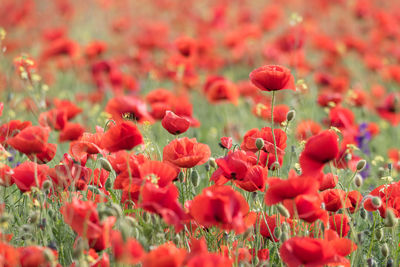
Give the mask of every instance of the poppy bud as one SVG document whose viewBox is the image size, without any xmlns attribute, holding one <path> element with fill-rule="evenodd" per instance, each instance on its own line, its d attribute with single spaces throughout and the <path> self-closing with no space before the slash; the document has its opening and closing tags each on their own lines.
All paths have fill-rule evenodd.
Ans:
<svg viewBox="0 0 400 267">
<path fill-rule="evenodd" d="M 216 169 L 217 167 L 217 165 L 215 159 L 212 157 L 209 158 L 209 163 L 212 168 Z"/>
<path fill-rule="evenodd" d="M 375 236 L 379 242 L 380 241 L 381 241 L 384 235 L 384 232 L 382 228 L 381 228 L 375 232 Z"/>
<path fill-rule="evenodd" d="M 72 252 L 73 258 L 77 259 L 80 258 L 84 251 L 86 247 L 85 241 L 80 237 L 79 237 L 76 242 Z"/>
<path fill-rule="evenodd" d="M 118 218 L 122 216 L 123 213 L 121 208 L 120 205 L 116 204 L 117 203 L 112 203 L 110 209 L 112 215 Z"/>
<path fill-rule="evenodd" d="M 376 267 L 377 265 L 376 261 L 372 258 L 368 258 L 370 259 L 367 259 L 367 263 L 368 267 Z"/>
<path fill-rule="evenodd" d="M 137 222 L 133 217 L 127 216 L 123 219 L 128 223 L 126 224 L 128 224 L 132 227 L 136 227 L 137 223 Z"/>
<path fill-rule="evenodd" d="M 261 138 L 257 138 L 256 141 L 256 147 L 258 150 L 262 150 L 264 147 L 264 140 Z"/>
<path fill-rule="evenodd" d="M 381 247 L 381 252 L 382 254 L 385 258 L 388 257 L 390 251 L 388 246 L 387 243 L 384 243 Z"/>
<path fill-rule="evenodd" d="M 388 227 L 394 227 L 397 223 L 397 219 L 395 215 L 391 209 L 387 209 L 386 211 L 385 226 Z"/>
<path fill-rule="evenodd" d="M 272 170 L 276 170 L 280 168 L 280 165 L 278 161 L 275 161 L 271 166 L 270 170 L 271 169 Z"/>
<path fill-rule="evenodd" d="M 191 181 L 194 187 L 197 187 L 199 184 L 199 174 L 197 170 L 193 170 L 195 171 L 192 171 L 191 176 Z"/>
<path fill-rule="evenodd" d="M 273 234 L 276 239 L 279 240 L 282 234 L 282 231 L 280 227 L 276 227 L 274 228 L 274 232 Z"/>
<path fill-rule="evenodd" d="M 105 158 L 101 158 L 99 159 L 101 167 L 105 170 L 110 172 L 112 171 L 112 167 L 110 162 Z"/>
<path fill-rule="evenodd" d="M 279 213 L 283 216 L 287 218 L 290 217 L 290 213 L 289 212 L 283 205 L 279 204 L 276 206 Z"/>
<path fill-rule="evenodd" d="M 379 167 L 378 172 L 378 176 L 379 178 L 383 177 L 385 173 L 385 169 L 383 167 Z"/>
<path fill-rule="evenodd" d="M 357 165 L 356 166 L 357 171 L 360 172 L 366 167 L 366 161 L 362 159 L 363 160 L 358 161 Z"/>
<path fill-rule="evenodd" d="M 389 162 L 388 167 L 389 172 L 392 171 L 393 165 L 394 164 L 390 163 Z"/>
<path fill-rule="evenodd" d="M 362 244 L 364 240 L 364 234 L 365 233 L 361 232 L 357 234 L 357 240 L 358 244 L 362 245 Z"/>
<path fill-rule="evenodd" d="M 52 182 L 49 180 L 45 180 L 42 185 L 42 189 L 45 191 L 51 190 L 50 189 L 52 186 Z"/>
<path fill-rule="evenodd" d="M 373 197 L 371 200 L 373 207 L 377 209 L 382 205 L 382 202 L 380 197 Z"/>
<path fill-rule="evenodd" d="M 281 228 L 282 226 L 282 232 L 290 232 L 290 226 L 287 222 L 283 222 Z"/>
<path fill-rule="evenodd" d="M 38 222 L 40 215 L 40 213 L 38 211 L 34 211 L 30 213 L 28 220 L 28 222 L 32 224 L 36 224 Z"/>
<path fill-rule="evenodd" d="M 49 262 L 53 263 L 55 260 L 55 258 L 54 254 L 51 249 L 47 248 L 45 249 L 44 249 L 43 253 L 46 260 Z"/>
<path fill-rule="evenodd" d="M 282 243 L 283 242 L 287 241 L 290 237 L 288 233 L 286 232 L 282 232 L 281 239 Z"/>
<path fill-rule="evenodd" d="M 129 236 L 130 229 L 129 225 L 125 222 L 123 222 L 125 221 L 121 222 L 120 226 L 120 230 L 122 238 L 123 238 L 123 239 L 125 243 Z"/>
<path fill-rule="evenodd" d="M 358 174 L 355 176 L 354 183 L 356 187 L 361 187 L 363 183 L 363 180 L 361 175 Z"/>
<path fill-rule="evenodd" d="M 295 110 L 291 110 L 287 113 L 286 118 L 288 122 L 289 122 L 295 119 L 296 114 Z"/>
<path fill-rule="evenodd" d="M 181 182 L 183 182 L 185 177 L 185 175 L 181 170 L 178 175 L 178 180 Z"/>
<path fill-rule="evenodd" d="M 360 216 L 362 219 L 366 219 L 367 217 L 367 213 L 365 209 L 363 208 L 361 208 L 360 211 Z"/>
<path fill-rule="evenodd" d="M 247 229 L 243 234 L 243 240 L 247 240 L 250 236 L 251 238 L 251 236 L 253 232 L 253 228 L 251 227 Z"/>
</svg>

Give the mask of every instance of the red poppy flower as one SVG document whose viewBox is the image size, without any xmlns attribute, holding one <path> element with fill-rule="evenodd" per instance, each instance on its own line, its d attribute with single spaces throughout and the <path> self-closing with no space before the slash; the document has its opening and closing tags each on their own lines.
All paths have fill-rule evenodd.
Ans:
<svg viewBox="0 0 400 267">
<path fill-rule="evenodd" d="M 330 110 L 329 116 L 329 120 L 330 126 L 332 126 L 336 127 L 340 129 L 351 129 L 354 125 L 354 121 L 355 121 L 353 112 L 350 109 L 344 108 L 340 106 L 336 106 Z"/>
<path fill-rule="evenodd" d="M 278 242 L 279 240 L 275 235 L 274 231 L 276 227 L 281 227 L 282 223 L 286 221 L 288 221 L 282 216 L 278 217 L 277 215 L 267 216 L 269 215 L 265 214 L 265 220 L 263 214 L 258 214 L 258 217 L 254 226 L 255 227 L 259 227 L 260 231 L 260 234 L 264 237 L 271 239 L 269 240 L 274 240 L 274 242 Z"/>
<path fill-rule="evenodd" d="M 30 126 L 25 128 L 21 131 L 15 136 L 7 140 L 7 144 L 11 146 L 22 153 L 29 155 L 29 154 L 33 154 L 40 153 L 44 151 L 46 147 L 48 138 L 49 138 L 50 129 L 48 128 L 37 126 Z"/>
<path fill-rule="evenodd" d="M 325 204 L 325 208 L 327 211 L 336 212 L 340 209 L 352 207 L 350 200 L 348 197 L 346 192 L 340 189 L 330 189 L 322 192 L 321 191 L 321 195 Z"/>
<path fill-rule="evenodd" d="M 350 208 L 349 206 L 349 211 L 352 213 L 356 212 L 360 207 L 361 206 L 361 202 L 363 198 L 363 197 L 360 192 L 353 190 L 348 193 L 348 197 L 350 200 L 352 206 Z"/>
<path fill-rule="evenodd" d="M 238 150 L 228 154 L 226 157 L 215 160 L 219 168 L 211 175 L 211 180 L 215 181 L 217 185 L 222 185 L 230 180 L 234 182 L 237 186 L 247 191 L 252 192 L 257 190 L 264 191 L 268 173 L 268 169 L 257 165 L 257 159 L 255 154 L 251 152 L 246 152 Z"/>
<path fill-rule="evenodd" d="M 52 160 L 54 157 L 56 153 L 57 149 L 57 144 L 53 144 L 47 143 L 43 152 L 35 154 L 29 154 L 28 157 L 31 161 L 36 161 L 36 163 L 43 164 L 44 164 Z"/>
<path fill-rule="evenodd" d="M 235 105 L 239 104 L 238 103 L 239 93 L 237 86 L 223 77 L 215 76 L 210 76 L 207 81 L 204 88 L 204 91 L 208 100 L 212 103 L 216 103 L 223 100 L 227 100 L 231 102 Z"/>
<path fill-rule="evenodd" d="M 319 181 L 313 177 L 301 176 L 297 176 L 292 170 L 289 174 L 289 178 L 285 180 L 273 177 L 268 178 L 267 182 L 269 186 L 265 194 L 265 201 L 268 206 L 270 206 L 280 202 L 286 199 L 292 199 L 299 195 L 306 194 L 316 194 L 319 187 Z"/>
<path fill-rule="evenodd" d="M 39 116 L 39 124 L 44 127 L 50 127 L 58 131 L 63 129 L 67 121 L 67 114 L 64 110 L 60 109 L 54 109 L 44 112 L 42 112 Z"/>
<path fill-rule="evenodd" d="M 243 232 L 247 229 L 249 225 L 246 225 L 244 218 L 249 212 L 249 207 L 246 201 L 242 195 L 228 186 L 220 186 L 214 185 L 203 190 L 201 194 L 197 195 L 193 200 L 190 207 L 190 213 L 196 222 L 205 227 L 218 226 L 225 230 L 233 230 L 238 234 Z"/>
<path fill-rule="evenodd" d="M 13 170 L 12 178 L 14 182 L 21 191 L 24 192 L 30 191 L 32 187 L 36 187 L 41 188 L 42 184 L 47 178 L 47 174 L 49 167 L 46 165 L 39 165 L 33 162 L 26 161 L 15 168 Z"/>
<path fill-rule="evenodd" d="M 10 186 L 15 183 L 14 182 L 12 178 L 13 171 L 12 168 L 7 165 L 0 163 L 0 186 Z"/>
<path fill-rule="evenodd" d="M 275 148 L 272 133 L 271 127 L 265 127 L 260 130 L 255 128 L 250 130 L 244 135 L 242 145 L 241 143 L 241 148 L 246 151 L 251 151 L 255 153 L 259 150 L 256 146 L 256 141 L 259 137 L 264 140 L 264 146 L 261 150 L 265 153 L 262 153 L 260 159 L 265 165 L 268 162 L 269 169 L 273 163 L 278 160 L 281 166 L 283 161 L 284 153 L 285 155 L 286 142 L 287 138 L 286 134 L 283 130 L 279 129 L 274 129 L 274 133 L 275 137 L 278 159 L 275 159 Z"/>
<path fill-rule="evenodd" d="M 29 246 L 25 247 L 20 247 L 18 248 L 20 263 L 19 261 L 21 267 L 42 266 L 48 266 L 52 264 L 52 263 L 47 256 L 46 258 L 45 249 L 48 249 L 44 247 L 34 246 Z M 53 251 L 52 251 L 55 261 L 57 258 L 57 252 Z M 14 265 L 17 266 L 19 265 Z"/>
<path fill-rule="evenodd" d="M 195 138 L 190 139 L 186 137 L 183 138 L 175 139 L 165 146 L 163 150 L 163 160 L 181 168 L 191 168 L 197 165 L 204 164 L 209 158 L 211 154 L 211 151 L 207 144 L 198 143 Z"/>
<path fill-rule="evenodd" d="M 101 145 L 104 133 L 103 129 L 99 128 L 96 128 L 96 133 L 90 133 L 86 132 L 76 141 L 71 142 L 69 151 L 71 156 L 76 160 L 80 162 L 84 165 L 86 162 L 88 156 L 95 154 L 102 153 Z"/>
<path fill-rule="evenodd" d="M 384 119 L 388 121 L 394 126 L 398 125 L 400 122 L 400 94 L 390 93 L 392 94 L 388 94 L 383 103 L 377 109 L 379 115 Z"/>
<path fill-rule="evenodd" d="M 334 189 L 338 182 L 338 176 L 331 173 L 326 173 L 328 174 L 322 174 L 321 185 L 320 183 L 319 191 L 323 191 L 329 189 Z"/>
<path fill-rule="evenodd" d="M 171 242 L 169 242 L 164 244 L 149 252 L 144 258 L 142 262 L 143 267 L 155 267 L 162 266 L 177 267 L 181 266 L 185 258 L 186 254 L 185 249 L 179 249 Z"/>
<path fill-rule="evenodd" d="M 300 140 L 306 140 L 310 137 L 315 135 L 321 132 L 322 127 L 317 123 L 311 120 L 304 120 L 306 121 L 302 121 L 297 125 L 296 134 L 296 138 Z"/>
<path fill-rule="evenodd" d="M 118 123 L 110 128 L 102 137 L 101 143 L 101 147 L 102 147 L 110 152 L 115 152 L 121 150 L 129 150 L 133 148 L 138 145 L 143 143 L 143 139 L 141 134 L 137 127 L 133 122 L 126 121 L 124 122 Z"/>
<path fill-rule="evenodd" d="M 16 135 L 22 130 L 32 125 L 33 124 L 29 121 L 22 122 L 18 120 L 12 120 L 7 123 L 2 125 L 0 128 L 0 143 L 4 146 L 6 145 L 6 141 L 10 138 L 15 136 Z"/>
<path fill-rule="evenodd" d="M 250 74 L 250 79 L 253 84 L 260 89 L 264 91 L 274 91 L 281 90 L 285 89 L 296 90 L 296 87 L 294 83 L 294 78 L 290 72 L 290 70 L 282 66 L 274 65 L 267 65 L 254 70 Z"/>
<path fill-rule="evenodd" d="M 75 198 L 73 198 L 71 203 L 66 203 L 61 207 L 60 211 L 63 215 L 65 223 L 71 226 L 74 231 L 78 233 L 78 235 L 85 238 L 92 239 L 99 238 L 102 234 L 102 228 L 98 213 L 96 209 L 96 204 L 91 201 L 85 201 Z"/>
<path fill-rule="evenodd" d="M 290 213 L 292 217 L 297 216 L 301 219 L 309 223 L 312 223 L 319 219 L 320 220 L 326 223 L 328 219 L 328 215 L 327 211 L 321 208 L 322 200 L 318 195 L 298 195 L 295 199 L 291 200 L 283 200 L 284 205 Z M 295 216 L 294 204 L 296 206 L 297 214 Z"/>
<path fill-rule="evenodd" d="M 154 121 L 150 115 L 147 110 L 146 104 L 141 100 L 133 96 L 118 96 L 109 100 L 105 108 L 105 111 L 111 114 L 112 118 L 116 121 L 121 121 L 125 118 L 136 121 L 140 123 L 147 121 L 151 123 Z"/>
<path fill-rule="evenodd" d="M 163 127 L 170 133 L 174 135 L 178 135 L 185 132 L 189 129 L 190 125 L 190 121 L 188 119 L 181 117 L 177 115 L 171 111 L 166 111 L 165 115 L 161 122 Z"/>
<path fill-rule="evenodd" d="M 348 243 L 342 242 L 332 245 L 329 241 L 320 239 L 316 239 L 305 237 L 293 237 L 283 243 L 280 249 L 280 254 L 282 259 L 289 267 L 312 266 L 337 265 L 341 265 L 348 266 L 350 263 L 348 259 L 347 259 L 339 253 L 341 247 Z"/>
<path fill-rule="evenodd" d="M 338 145 L 338 138 L 335 132 L 331 130 L 326 130 L 308 139 L 304 149 L 300 156 L 300 159 L 299 159 L 303 174 L 312 174 L 319 173 L 322 169 L 325 164 L 330 161 L 336 158 L 338 154 L 339 150 Z"/>
<path fill-rule="evenodd" d="M 340 237 L 346 237 L 350 229 L 349 220 L 349 218 L 344 214 L 335 214 L 329 217 L 329 228 L 335 230 Z"/>
<path fill-rule="evenodd" d="M 73 141 L 77 140 L 82 136 L 85 131 L 85 129 L 81 124 L 77 123 L 75 123 L 67 122 L 62 130 L 59 135 L 59 142 Z"/>
<path fill-rule="evenodd" d="M 157 185 L 150 182 L 146 182 L 141 191 L 141 207 L 145 210 L 160 215 L 164 219 L 167 224 L 174 225 L 177 232 L 183 229 L 183 222 L 186 218 L 186 215 L 183 210 L 179 203 L 178 198 L 179 193 L 178 190 L 174 184 L 170 184 L 164 187 L 160 187 Z"/>
<path fill-rule="evenodd" d="M 20 262 L 20 254 L 18 248 L 14 248 L 14 247 L 8 244 L 4 243 L 3 242 L 0 242 L 0 266 L 8 267 L 19 266 Z"/>
<path fill-rule="evenodd" d="M 205 266 L 210 267 L 231 267 L 233 263 L 230 259 L 224 256 L 218 254 L 205 252 L 205 253 L 198 254 L 193 257 L 188 261 L 187 266 L 190 267 L 201 267 Z"/>
<path fill-rule="evenodd" d="M 395 148 L 392 148 L 388 150 L 388 157 L 389 159 L 392 163 L 394 168 L 398 170 L 400 170 L 400 150 L 399 150 Z"/>
<path fill-rule="evenodd" d="M 221 147 L 229 150 L 232 146 L 232 138 L 230 137 L 221 137 L 220 141 L 220 145 Z"/>
<path fill-rule="evenodd" d="M 116 231 L 112 231 L 111 236 L 111 247 L 114 258 L 119 263 L 127 264 L 132 265 L 137 264 L 141 260 L 144 255 L 144 251 L 142 247 L 139 242 L 132 238 L 128 238 L 125 242 L 123 239 L 121 233 Z"/>
</svg>

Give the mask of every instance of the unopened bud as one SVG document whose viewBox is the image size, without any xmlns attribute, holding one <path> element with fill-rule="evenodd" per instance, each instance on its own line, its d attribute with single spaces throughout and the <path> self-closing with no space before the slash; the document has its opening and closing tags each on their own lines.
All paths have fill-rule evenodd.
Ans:
<svg viewBox="0 0 400 267">
<path fill-rule="evenodd" d="M 209 163 L 212 168 L 216 169 L 217 167 L 217 165 L 215 159 L 212 157 L 209 158 Z"/>
<path fill-rule="evenodd" d="M 379 209 L 377 208 L 381 207 L 382 203 L 382 201 L 380 197 L 373 197 L 371 200 L 371 202 L 374 208 Z"/>
<path fill-rule="evenodd" d="M 279 240 L 280 239 L 282 235 L 282 231 L 280 227 L 275 227 L 274 230 L 273 234 L 275 238 Z"/>
<path fill-rule="evenodd" d="M 261 138 L 257 138 L 255 144 L 256 144 L 256 148 L 259 150 L 262 150 L 263 149 L 265 144 L 264 145 L 264 140 Z"/>
<path fill-rule="evenodd" d="M 384 232 L 382 228 L 381 228 L 375 232 L 375 236 L 379 242 L 380 241 L 381 241 L 384 235 Z"/>
<path fill-rule="evenodd" d="M 280 168 L 280 165 L 278 161 L 275 161 L 271 166 L 270 170 L 271 169 L 272 170 L 276 170 Z"/>
<path fill-rule="evenodd" d="M 287 241 L 290 237 L 288 232 L 282 232 L 282 234 L 280 240 L 283 242 Z"/>
<path fill-rule="evenodd" d="M 378 170 L 378 177 L 380 178 L 384 176 L 385 174 L 385 169 L 383 167 L 379 167 Z"/>
<path fill-rule="evenodd" d="M 52 182 L 49 180 L 45 180 L 42 185 L 42 189 L 45 191 L 46 191 L 50 190 L 52 186 Z"/>
<path fill-rule="evenodd" d="M 28 221 L 28 222 L 32 224 L 36 224 L 39 220 L 40 216 L 40 213 L 37 211 L 32 211 L 29 216 Z"/>
<path fill-rule="evenodd" d="M 191 181 L 194 187 L 197 187 L 199 184 L 199 174 L 197 170 L 193 170 L 195 171 L 192 171 L 191 176 Z"/>
<path fill-rule="evenodd" d="M 358 174 L 355 176 L 354 182 L 355 186 L 359 188 L 360 187 L 362 186 L 363 182 L 362 176 Z"/>
<path fill-rule="evenodd" d="M 358 162 L 356 166 L 357 172 L 361 172 L 366 166 L 366 161 L 363 159 L 359 161 Z"/>
<path fill-rule="evenodd" d="M 287 218 L 290 217 L 290 214 L 288 210 L 283 205 L 279 204 L 277 205 L 276 205 L 278 212 L 283 216 Z"/>
<path fill-rule="evenodd" d="M 295 119 L 296 113 L 296 111 L 295 110 L 291 110 L 287 113 L 286 118 L 288 122 L 289 122 Z"/>
<path fill-rule="evenodd" d="M 391 209 L 387 209 L 386 211 L 385 226 L 388 227 L 392 227 L 396 226 L 397 222 L 397 219 L 395 215 Z"/>
<path fill-rule="evenodd" d="M 181 170 L 178 175 L 178 180 L 181 182 L 183 182 L 185 177 L 185 175 Z"/>
<path fill-rule="evenodd" d="M 111 163 L 105 158 L 101 158 L 99 159 L 101 167 L 105 170 L 111 172 L 113 168 L 112 167 Z"/>
<path fill-rule="evenodd" d="M 385 258 L 388 257 L 390 251 L 387 243 L 384 243 L 381 247 L 381 252 L 382 254 Z"/>
<path fill-rule="evenodd" d="M 366 219 L 367 217 L 367 212 L 364 208 L 360 208 L 360 216 L 362 219 Z"/>
</svg>

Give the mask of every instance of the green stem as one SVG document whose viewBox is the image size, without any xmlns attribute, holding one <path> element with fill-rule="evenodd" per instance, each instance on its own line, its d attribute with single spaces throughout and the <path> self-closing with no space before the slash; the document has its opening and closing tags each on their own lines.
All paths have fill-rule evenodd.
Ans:
<svg viewBox="0 0 400 267">
<path fill-rule="evenodd" d="M 275 91 L 272 91 L 271 109 L 271 129 L 273 140 L 274 145 L 275 159 L 276 162 L 280 162 L 278 160 L 277 149 L 275 136 L 274 131 L 274 125 L 273 114 L 275 98 Z"/>
</svg>

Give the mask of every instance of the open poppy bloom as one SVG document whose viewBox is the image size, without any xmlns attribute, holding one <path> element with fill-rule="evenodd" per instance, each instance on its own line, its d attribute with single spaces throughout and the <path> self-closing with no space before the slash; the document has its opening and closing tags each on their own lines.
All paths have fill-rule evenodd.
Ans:
<svg viewBox="0 0 400 267">
<path fill-rule="evenodd" d="M 109 129 L 102 137 L 101 143 L 101 147 L 111 152 L 115 152 L 121 150 L 125 150 L 123 149 L 129 150 L 142 143 L 143 141 L 142 135 L 136 125 L 132 122 L 128 121 L 124 121 L 116 124 Z"/>
<path fill-rule="evenodd" d="M 250 79 L 253 84 L 261 90 L 266 91 L 276 91 L 285 89 L 296 90 L 296 88 L 293 75 L 289 72 L 291 71 L 285 67 L 276 65 L 266 65 L 254 70 L 250 74 Z"/>
<path fill-rule="evenodd" d="M 318 134 L 309 138 L 307 142 L 303 151 L 300 156 L 300 165 L 302 169 L 303 174 L 310 174 L 310 175 L 318 173 L 322 171 L 322 169 L 326 163 L 336 158 L 338 154 L 339 150 L 338 143 L 338 138 L 336 134 L 333 130 L 325 130 Z"/>
<path fill-rule="evenodd" d="M 186 137 L 183 138 L 175 139 L 165 146 L 163 150 L 163 160 L 181 168 L 191 168 L 198 165 L 204 164 L 208 160 L 211 155 L 211 151 L 208 145 L 200 143 L 199 144 L 195 138 L 190 139 Z"/>
<path fill-rule="evenodd" d="M 171 134 L 176 135 L 178 135 L 185 132 L 189 129 L 190 125 L 190 121 L 187 119 L 179 116 L 174 113 L 175 112 L 170 111 L 166 111 L 165 115 L 161 122 L 163 127 Z"/>
<path fill-rule="evenodd" d="M 48 128 L 37 126 L 30 126 L 25 128 L 21 131 L 15 136 L 7 140 L 7 144 L 11 146 L 22 153 L 29 155 L 30 154 L 35 154 L 40 153 L 44 151 L 46 147 L 50 132 L 50 129 Z"/>
<path fill-rule="evenodd" d="M 41 188 L 42 184 L 47 178 L 47 174 L 49 167 L 46 165 L 40 165 L 30 161 L 26 161 L 13 169 L 12 177 L 13 181 L 21 191 L 21 192 L 25 192 L 30 191 L 32 187 L 36 187 Z"/>
<path fill-rule="evenodd" d="M 154 249 L 147 254 L 145 256 L 142 262 L 143 267 L 153 267 L 164 266 L 177 267 L 181 266 L 185 258 L 186 254 L 186 250 L 177 248 L 172 242 L 168 242 Z"/>
<path fill-rule="evenodd" d="M 280 254 L 282 259 L 289 267 L 310 266 L 323 266 L 327 265 L 332 266 L 337 266 L 341 265 L 346 266 L 350 266 L 350 261 L 344 257 L 353 251 L 356 247 L 350 240 L 344 238 L 340 238 L 329 241 L 321 239 L 317 239 L 306 237 L 293 237 L 283 243 L 280 249 Z"/>
<path fill-rule="evenodd" d="M 214 185 L 203 190 L 201 194 L 196 196 L 193 200 L 190 206 L 190 213 L 196 222 L 205 227 L 217 226 L 225 230 L 233 230 L 238 234 L 243 232 L 251 225 L 246 225 L 244 218 L 249 212 L 249 207 L 246 201 L 242 195 L 228 186 L 220 186 Z"/>
</svg>

